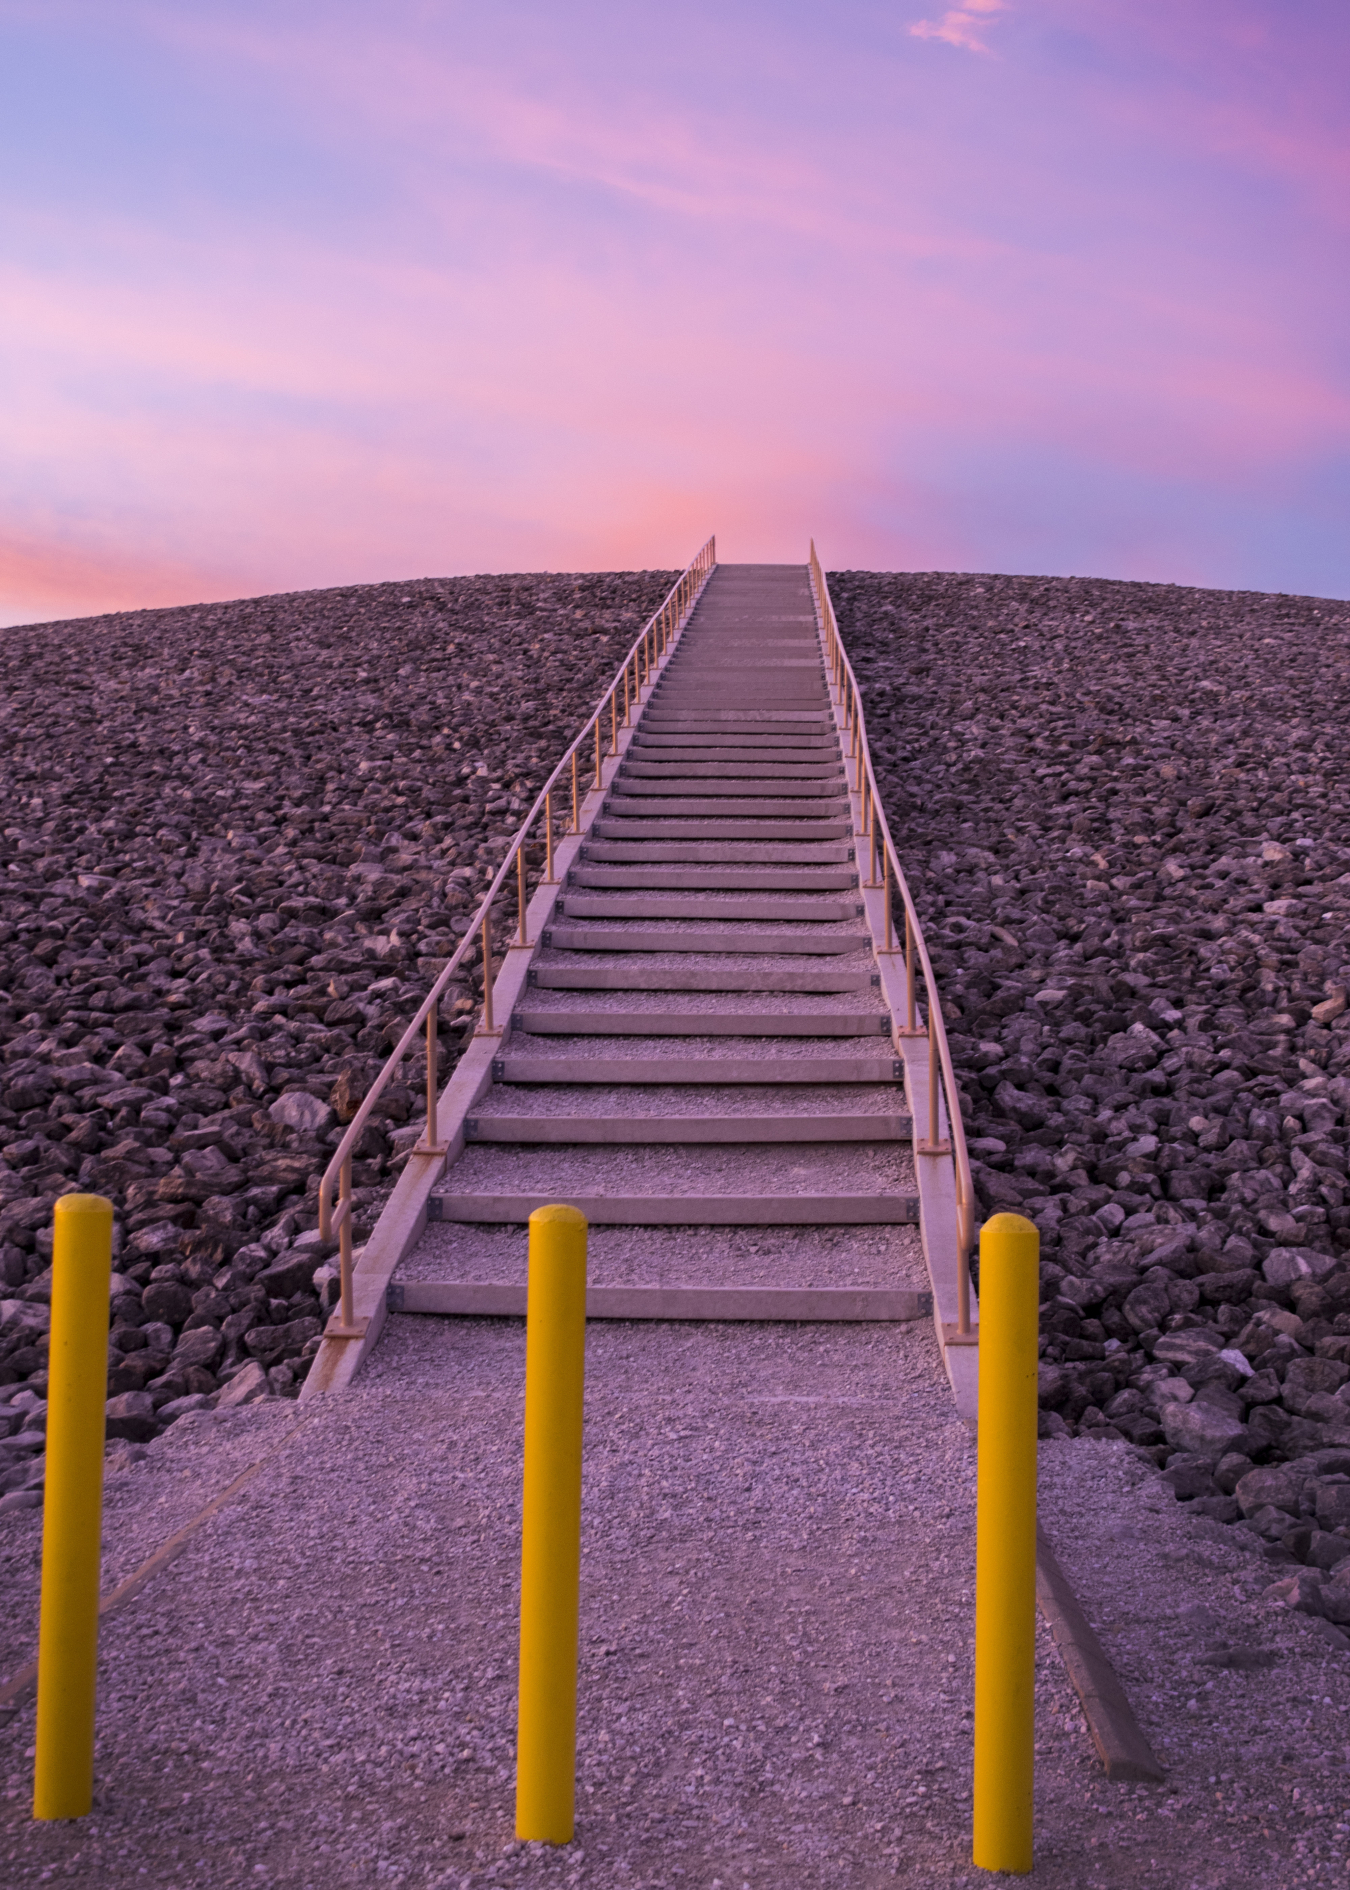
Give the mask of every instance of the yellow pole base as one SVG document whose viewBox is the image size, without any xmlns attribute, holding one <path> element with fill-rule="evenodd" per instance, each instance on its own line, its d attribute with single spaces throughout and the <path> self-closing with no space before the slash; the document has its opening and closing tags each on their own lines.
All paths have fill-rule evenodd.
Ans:
<svg viewBox="0 0 1350 1890">
<path fill-rule="evenodd" d="M 574 1835 L 576 1718 L 587 1221 L 576 1208 L 553 1204 L 531 1214 L 528 1281 L 520 1655 L 515 1833 L 519 1840 L 568 1844 Z"/>
<path fill-rule="evenodd" d="M 980 1311 L 973 1840 L 972 1863 L 984 1870 L 1023 1874 L 1032 1868 L 1036 1494 L 1038 1407 L 1039 1239 L 1036 1227 L 1023 1217 L 1003 1212 L 983 1225 L 980 1248 Z"/>
<path fill-rule="evenodd" d="M 39 1637 L 34 1816 L 37 1820 L 81 1818 L 92 1809 L 102 1492 L 113 1205 L 100 1196 L 72 1194 L 60 1198 L 55 1205 L 52 1314 L 50 1339 L 46 1482 Z"/>
</svg>

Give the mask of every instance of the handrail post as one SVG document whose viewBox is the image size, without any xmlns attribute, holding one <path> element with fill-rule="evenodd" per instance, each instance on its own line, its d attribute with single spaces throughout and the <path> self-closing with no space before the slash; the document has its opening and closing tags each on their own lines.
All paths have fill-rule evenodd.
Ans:
<svg viewBox="0 0 1350 1890">
<path fill-rule="evenodd" d="M 553 863 L 553 845 L 550 789 L 546 791 L 544 811 L 545 817 L 546 867 L 545 884 L 554 884 Z"/>
<path fill-rule="evenodd" d="M 618 751 L 617 688 L 611 690 L 610 695 L 611 723 L 611 735 L 612 739 L 611 754 L 617 757 Z"/>
<path fill-rule="evenodd" d="M 358 1329 L 354 1308 L 351 1222 L 352 1208 L 352 1158 L 350 1153 L 341 1165 L 339 1181 L 339 1261 L 340 1323 L 344 1334 L 353 1334 L 364 1327 Z"/>
<path fill-rule="evenodd" d="M 598 791 L 602 785 L 602 743 L 600 717 L 597 713 L 594 727 L 595 741 L 595 779 L 594 788 Z"/>
<path fill-rule="evenodd" d="M 483 971 L 484 989 L 484 1008 L 481 1034 L 488 1036 L 501 1035 L 500 1030 L 494 1025 L 492 999 L 492 971 L 491 916 L 490 909 L 482 921 Z"/>
<path fill-rule="evenodd" d="M 917 1024 L 915 955 L 912 917 L 907 903 L 905 917 L 906 1025 L 904 1035 L 911 1036 L 922 1034 Z"/>
<path fill-rule="evenodd" d="M 572 824 L 571 833 L 576 834 L 580 833 L 579 814 L 578 757 L 575 746 L 572 753 Z"/>
<path fill-rule="evenodd" d="M 445 1154 L 447 1146 L 437 1141 L 438 1005 L 433 1005 L 428 1012 L 426 1022 L 426 1126 L 423 1138 L 415 1147 L 414 1153 L 432 1155 Z"/>
<path fill-rule="evenodd" d="M 517 943 L 519 947 L 525 947 L 529 944 L 526 919 L 527 909 L 527 895 L 525 849 L 523 842 L 517 849 L 518 935 Z"/>
</svg>

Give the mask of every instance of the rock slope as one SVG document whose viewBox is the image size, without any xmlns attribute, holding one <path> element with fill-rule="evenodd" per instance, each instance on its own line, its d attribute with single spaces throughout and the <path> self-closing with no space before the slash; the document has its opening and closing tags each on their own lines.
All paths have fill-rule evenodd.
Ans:
<svg viewBox="0 0 1350 1890">
<path fill-rule="evenodd" d="M 138 1439 L 247 1370 L 252 1389 L 293 1390 L 318 1339 L 314 1191 L 338 1134 L 467 924 L 527 804 L 674 577 L 671 572 L 472 578 L 350 588 L 12 629 L 0 636 L 0 783 L 5 811 L 0 917 L 0 1493 L 40 1484 L 52 1202 L 73 1188 L 109 1194 L 120 1214 L 110 1369 L 111 1430 Z M 367 1132 L 354 1167 L 359 1201 L 370 1220 L 406 1144 L 419 1073 L 411 1069 Z M 476 1005 L 472 980 L 442 1021 L 442 1066 L 449 1069 Z"/>
<path fill-rule="evenodd" d="M 1289 1581 L 1292 1602 L 1350 1624 L 1350 1219 L 1346 1175 L 1350 1085 L 1350 752 L 1350 605 L 1331 600 L 1085 580 L 843 572 L 829 579 L 842 631 L 860 680 L 888 817 L 912 881 L 940 980 L 984 1211 L 1021 1210 L 1042 1230 L 1042 1431 L 1122 1436 L 1155 1456 L 1178 1495 L 1218 1520 L 1245 1520 L 1275 1561 L 1308 1565 Z"/>
</svg>

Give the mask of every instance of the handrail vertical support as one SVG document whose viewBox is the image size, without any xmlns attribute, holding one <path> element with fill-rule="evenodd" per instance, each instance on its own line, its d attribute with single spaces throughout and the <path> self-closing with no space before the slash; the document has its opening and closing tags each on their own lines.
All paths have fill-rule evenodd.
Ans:
<svg viewBox="0 0 1350 1890">
<path fill-rule="evenodd" d="M 438 1026 L 438 1006 L 433 1006 L 428 1012 L 426 1022 L 426 1126 L 423 1137 L 414 1148 L 413 1153 L 424 1155 L 444 1155 L 447 1151 L 447 1145 L 436 1140 L 437 1118 Z"/>
</svg>

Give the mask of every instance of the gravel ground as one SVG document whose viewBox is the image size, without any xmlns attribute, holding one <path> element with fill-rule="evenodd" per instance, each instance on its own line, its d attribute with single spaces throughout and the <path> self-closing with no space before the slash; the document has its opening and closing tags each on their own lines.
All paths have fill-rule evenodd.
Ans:
<svg viewBox="0 0 1350 1890">
<path fill-rule="evenodd" d="M 0 1504 L 40 1500 L 40 1452 L 52 1201 L 74 1187 L 109 1194 L 118 1210 L 118 1268 L 109 1391 L 134 1402 L 124 1426 L 140 1437 L 258 1360 L 274 1393 L 295 1393 L 324 1311 L 311 1283 L 318 1252 L 287 1253 L 315 1221 L 316 1180 L 355 1105 L 460 936 L 527 802 L 672 579 L 668 572 L 451 579 L 310 593 L 12 629 L 1 636 L 4 804 L 0 944 L 0 1396 L 22 1386 L 32 1398 L 0 1409 Z M 356 1154 L 357 1210 L 368 1228 L 391 1184 L 421 1077 L 389 1092 Z M 442 1019 L 442 1067 L 449 1071 L 473 1017 L 473 983 Z"/>
<path fill-rule="evenodd" d="M 858 671 L 889 818 L 921 908 L 943 994 L 983 1204 L 1023 1210 L 1041 1227 L 1045 1429 L 1125 1437 L 1154 1453 L 1181 1496 L 1217 1520 L 1245 1522 L 1279 1564 L 1307 1564 L 1295 1601 L 1350 1626 L 1350 1595 L 1321 1580 L 1350 1550 L 1350 1340 L 1350 1209 L 1346 1197 L 1346 1121 L 1350 1111 L 1350 769 L 1344 735 L 1350 704 L 1350 605 L 1330 600 L 1080 580 L 841 573 L 830 580 L 843 634 Z"/>
<path fill-rule="evenodd" d="M 567 1852 L 512 1844 L 514 1673 L 523 1330 L 518 1324 L 393 1319 L 371 1369 L 350 1393 L 319 1403 L 299 1434 L 103 1634 L 96 1811 L 87 1822 L 35 1827 L 29 1819 L 31 1706 L 0 1735 L 8 1807 L 0 1838 L 8 1881 L 184 1886 L 396 1884 L 795 1885 L 974 1885 L 968 1859 L 974 1447 L 953 1413 L 930 1330 L 593 1326 L 588 1339 L 578 1838 Z M 1343 1881 L 1347 1834 L 1342 1809 L 1350 1670 L 1309 1621 L 1260 1602 L 1269 1573 L 1235 1533 L 1181 1512 L 1126 1445 L 1078 1439 L 1043 1445 L 1044 1510 L 1054 1538 L 1170 1769 L 1163 1788 L 1107 1786 L 1051 1643 L 1038 1641 L 1037 1881 L 1050 1886 L 1286 1886 Z M 226 1468 L 260 1454 L 294 1413 L 278 1404 L 184 1420 L 109 1481 L 109 1572 L 125 1570 Z M 33 1632 L 37 1519 L 21 1516 L 2 1553 L 11 1617 Z"/>
</svg>

